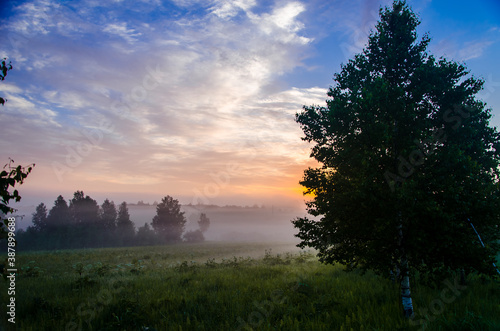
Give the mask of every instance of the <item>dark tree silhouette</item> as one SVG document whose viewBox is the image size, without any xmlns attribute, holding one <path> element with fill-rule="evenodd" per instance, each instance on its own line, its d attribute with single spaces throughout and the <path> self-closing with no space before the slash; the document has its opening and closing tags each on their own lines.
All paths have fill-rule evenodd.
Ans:
<svg viewBox="0 0 500 331">
<path fill-rule="evenodd" d="M 74 223 L 77 224 L 95 225 L 99 218 L 99 207 L 96 201 L 90 197 L 85 195 L 83 191 L 76 191 L 72 200 L 70 200 L 69 209 Z"/>
<path fill-rule="evenodd" d="M 76 191 L 73 198 L 70 202 L 69 208 L 73 225 L 70 229 L 72 233 L 70 236 L 74 238 L 73 243 L 76 247 L 90 247 L 98 244 L 103 245 L 106 238 L 105 229 L 99 221 L 99 206 L 96 201 L 89 196 L 85 196 L 83 191 Z"/>
<path fill-rule="evenodd" d="M 185 213 L 180 211 L 180 205 L 178 201 L 169 196 L 165 196 L 162 200 L 156 207 L 157 214 L 152 221 L 152 226 L 155 231 L 161 238 L 167 242 L 173 242 L 180 241 L 186 221 L 184 214 Z"/>
<path fill-rule="evenodd" d="M 136 239 L 137 244 L 140 245 L 152 245 L 156 243 L 157 243 L 157 237 L 154 230 L 149 226 L 149 223 L 145 223 L 144 226 L 138 228 Z"/>
<path fill-rule="evenodd" d="M 43 232 L 47 230 L 47 209 L 44 203 L 40 203 L 36 208 L 36 212 L 32 214 L 32 217 L 33 229 L 38 232 Z"/>
<path fill-rule="evenodd" d="M 47 219 L 47 228 L 51 231 L 56 228 L 68 225 L 70 221 L 70 217 L 69 208 L 67 203 L 63 197 L 60 194 L 55 201 L 53 206 L 49 212 Z"/>
<path fill-rule="evenodd" d="M 122 240 L 122 245 L 131 245 L 135 234 L 135 228 L 134 223 L 130 220 L 130 216 L 128 211 L 127 202 L 122 202 L 119 207 L 117 221 L 117 233 L 118 237 Z"/>
<path fill-rule="evenodd" d="M 200 215 L 200 219 L 198 222 L 199 228 L 202 233 L 205 233 L 208 229 L 210 225 L 210 220 L 206 215 L 205 213 L 201 213 Z"/>
<path fill-rule="evenodd" d="M 101 206 L 100 215 L 101 222 L 103 227 L 104 227 L 105 231 L 113 232 L 116 229 L 117 211 L 115 205 L 113 201 L 110 202 L 109 199 L 105 199 L 105 200 Z"/>
<path fill-rule="evenodd" d="M 416 28 L 420 22 L 404 1 L 394 1 L 392 8 L 380 9 L 380 19 L 363 52 L 354 56 L 334 77 L 335 85 L 329 89 L 327 107 L 307 107 L 295 117 L 305 133 L 304 141 L 315 142 L 310 155 L 323 165 L 317 169 L 308 168 L 301 183 L 314 198 L 308 205 L 308 212 L 317 218 L 300 218 L 293 221 L 301 240 L 300 247 L 308 246 L 318 249 L 321 262 L 345 264 L 350 269 L 360 266 L 386 275 L 389 269 L 395 269 L 399 275 L 404 316 L 413 315 L 409 277 L 411 268 L 430 275 L 442 270 L 454 271 L 462 268 L 488 274 L 495 273 L 492 264 L 498 251 L 500 209 L 499 202 L 499 185 L 500 137 L 494 128 L 489 127 L 490 110 L 474 97 L 484 83 L 469 75 L 465 66 L 442 58 L 437 60 L 425 51 L 431 39 L 426 35 L 418 42 Z M 473 221 L 487 247 L 480 246 L 468 220 Z"/>
<path fill-rule="evenodd" d="M 47 240 L 47 248 L 66 248 L 69 244 L 71 240 L 69 237 L 69 232 L 71 224 L 69 208 L 67 203 L 63 197 L 60 194 L 55 201 L 53 206 L 49 212 L 47 218 Z"/>
</svg>

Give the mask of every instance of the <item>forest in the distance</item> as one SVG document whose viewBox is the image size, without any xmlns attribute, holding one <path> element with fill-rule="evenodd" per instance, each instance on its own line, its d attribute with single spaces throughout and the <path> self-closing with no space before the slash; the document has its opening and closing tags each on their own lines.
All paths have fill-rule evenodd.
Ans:
<svg viewBox="0 0 500 331">
<path fill-rule="evenodd" d="M 204 241 L 204 235 L 211 222 L 205 213 L 199 213 L 198 230 L 185 231 L 186 218 L 181 210 L 179 201 L 167 195 L 159 204 L 155 202 L 156 214 L 151 221 L 136 229 L 134 223 L 130 218 L 127 203 L 123 202 L 117 207 L 114 202 L 107 199 L 100 205 L 93 199 L 82 191 L 76 191 L 69 204 L 60 194 L 49 211 L 44 203 L 39 204 L 32 216 L 32 224 L 26 230 L 18 229 L 17 236 L 18 250 L 43 250 L 109 247 L 155 245 L 157 244 L 186 242 L 199 242 Z"/>
</svg>

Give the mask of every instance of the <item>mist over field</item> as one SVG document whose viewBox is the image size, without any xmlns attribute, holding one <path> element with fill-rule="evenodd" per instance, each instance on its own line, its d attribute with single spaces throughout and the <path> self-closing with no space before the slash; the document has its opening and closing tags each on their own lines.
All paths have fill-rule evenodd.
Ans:
<svg viewBox="0 0 500 331">
<path fill-rule="evenodd" d="M 201 213 L 205 213 L 210 220 L 210 227 L 204 235 L 207 241 L 253 241 L 257 242 L 270 241 L 298 243 L 300 241 L 293 235 L 298 232 L 293 227 L 291 220 L 306 215 L 305 206 L 289 204 L 291 205 L 251 206 L 227 206 L 205 205 L 182 205 L 181 209 L 186 217 L 186 231 L 195 230 Z M 146 223 L 150 223 L 156 214 L 156 205 L 140 205 L 128 202 L 128 208 L 131 220 L 137 229 Z M 36 205 L 18 207 L 17 215 L 24 215 L 23 219 L 18 222 L 19 229 L 25 229 L 32 224 L 32 215 L 35 211 Z"/>
</svg>

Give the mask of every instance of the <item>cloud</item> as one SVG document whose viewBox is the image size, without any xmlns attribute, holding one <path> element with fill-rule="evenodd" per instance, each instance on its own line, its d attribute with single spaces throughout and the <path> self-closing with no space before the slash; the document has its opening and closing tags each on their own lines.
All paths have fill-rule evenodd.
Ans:
<svg viewBox="0 0 500 331">
<path fill-rule="evenodd" d="M 136 33 L 134 29 L 128 29 L 127 27 L 127 23 L 125 22 L 118 22 L 120 23 L 116 23 L 106 24 L 103 30 L 103 31 L 113 35 L 116 35 L 122 38 L 128 42 L 126 43 L 132 44 L 137 41 L 136 37 L 141 36 L 141 33 Z"/>
<path fill-rule="evenodd" d="M 483 53 L 489 46 L 493 44 L 493 42 L 491 41 L 477 41 L 473 42 L 465 42 L 462 49 L 458 51 L 458 59 L 465 61 L 472 59 L 481 57 Z"/>
<path fill-rule="evenodd" d="M 436 44 L 431 46 L 433 53 L 439 56 L 443 56 L 449 59 L 452 59 L 456 61 L 466 61 L 482 57 L 484 53 L 491 45 L 495 44 L 495 42 L 488 40 L 481 39 L 481 40 L 462 41 L 451 39 L 442 39 Z"/>
<path fill-rule="evenodd" d="M 226 19 L 231 18 L 237 15 L 240 10 L 246 12 L 257 4 L 255 0 L 234 0 L 236 1 L 228 0 L 219 0 L 221 1 L 216 1 L 214 5 L 210 8 L 213 14 L 221 18 Z"/>
<path fill-rule="evenodd" d="M 232 175 L 231 184 L 240 187 L 253 183 L 283 185 L 283 180 L 295 183 L 296 179 L 290 178 L 290 167 L 307 162 L 307 148 L 300 140 L 300 130 L 294 121 L 294 114 L 303 104 L 323 102 L 326 91 L 318 88 L 287 88 L 280 80 L 283 74 L 291 72 L 300 65 L 312 39 L 301 34 L 305 27 L 300 18 L 307 8 L 300 2 L 278 3 L 267 10 L 258 9 L 255 1 L 213 1 L 205 5 L 205 10 L 178 17 L 174 15 L 155 18 L 127 14 L 124 1 L 108 4 L 106 18 L 98 6 L 107 6 L 97 2 L 71 2 L 71 8 L 48 1 L 34 1 L 19 7 L 15 15 L 8 19 L 7 29 L 21 33 L 32 31 L 25 43 L 20 46 L 12 82 L 6 89 L 15 96 L 9 114 L 17 113 L 22 119 L 15 130 L 0 134 L 4 140 L 7 134 L 17 141 L 15 145 L 3 144 L 5 152 L 14 155 L 20 149 L 47 168 L 52 167 L 52 174 L 40 181 L 40 186 L 51 180 L 55 187 L 77 183 L 97 189 L 122 190 L 132 188 L 134 183 L 157 191 L 166 185 L 187 195 L 213 181 L 210 176 L 224 170 L 230 164 L 238 164 L 241 171 Z M 194 1 L 175 1 L 179 6 L 188 8 L 200 4 Z M 54 162 L 65 167 L 63 172 L 54 169 Z M 39 17 L 38 9 L 43 8 L 48 18 Z M 38 150 L 32 146 L 35 141 L 44 146 Z M 158 2 L 154 4 L 159 12 L 165 11 Z M 57 22 L 50 22 L 50 17 L 58 17 Z M 103 128 L 103 121 L 112 124 Z M 65 25 L 73 27 L 61 31 Z M 4 52 L 14 51 L 6 47 Z"/>
</svg>

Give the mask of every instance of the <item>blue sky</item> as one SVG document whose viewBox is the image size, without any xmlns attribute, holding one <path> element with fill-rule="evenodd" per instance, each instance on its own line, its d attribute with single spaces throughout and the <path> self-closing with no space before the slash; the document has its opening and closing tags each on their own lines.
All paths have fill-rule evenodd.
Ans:
<svg viewBox="0 0 500 331">
<path fill-rule="evenodd" d="M 10 58 L 14 68 L 0 85 L 0 93 L 9 100 L 0 110 L 0 146 L 5 164 L 9 157 L 22 164 L 37 163 L 21 190 L 25 202 L 47 201 L 50 205 L 59 193 L 69 199 L 77 188 L 98 199 L 108 197 L 117 201 L 158 200 L 169 193 L 183 202 L 254 204 L 288 200 L 302 201 L 299 184 L 304 168 L 315 164 L 309 158 L 309 145 L 301 141 L 302 133 L 293 116 L 303 105 L 323 104 L 334 73 L 339 72 L 341 64 L 363 49 L 370 31 L 378 19 L 378 9 L 392 1 L 356 0 L 329 1 L 185 0 L 100 1 L 94 0 L 70 1 L 35 0 L 3 2 L 0 30 L 0 56 Z M 434 55 L 465 63 L 474 75 L 486 79 L 485 87 L 480 96 L 493 110 L 493 125 L 500 127 L 500 70 L 497 60 L 500 53 L 500 4 L 496 1 L 428 1 L 407 1 L 420 18 L 419 36 L 428 31 L 432 39 L 429 50 Z"/>
</svg>

